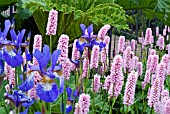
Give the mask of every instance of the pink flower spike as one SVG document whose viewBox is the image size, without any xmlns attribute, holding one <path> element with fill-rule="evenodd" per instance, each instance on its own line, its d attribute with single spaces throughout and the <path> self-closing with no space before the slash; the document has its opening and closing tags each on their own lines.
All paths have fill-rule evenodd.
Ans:
<svg viewBox="0 0 170 114">
<path fill-rule="evenodd" d="M 152 43 L 152 32 L 151 28 L 147 28 L 145 36 L 144 44 L 147 45 Z"/>
<path fill-rule="evenodd" d="M 164 108 L 163 106 L 164 110 L 164 114 L 170 114 L 170 97 L 166 102 Z"/>
<path fill-rule="evenodd" d="M 94 45 L 92 51 L 91 59 L 90 63 L 90 67 L 91 69 L 96 68 L 98 68 L 99 56 L 99 49 L 100 51 L 99 46 Z"/>
<path fill-rule="evenodd" d="M 158 77 L 157 77 L 154 82 L 154 83 L 151 88 L 150 94 L 148 102 L 148 104 L 150 107 L 155 106 L 153 105 L 157 102 L 159 102 L 160 94 L 160 81 Z"/>
<path fill-rule="evenodd" d="M 143 70 L 143 66 L 142 62 L 138 62 L 137 67 L 138 75 L 142 76 Z"/>
<path fill-rule="evenodd" d="M 169 35 L 167 35 L 166 39 L 168 42 L 169 38 Z"/>
<path fill-rule="evenodd" d="M 108 75 L 105 79 L 104 85 L 102 86 L 104 86 L 103 89 L 108 90 L 109 90 L 109 89 L 111 85 L 111 77 Z"/>
<path fill-rule="evenodd" d="M 79 108 L 80 113 L 78 114 L 88 114 L 90 105 L 90 95 L 83 93 L 79 96 L 79 102 L 78 100 Z"/>
<path fill-rule="evenodd" d="M 163 29 L 163 36 L 166 36 L 166 33 L 167 29 Z"/>
<path fill-rule="evenodd" d="M 164 50 L 164 37 L 162 36 L 158 38 L 159 49 L 162 50 Z"/>
<path fill-rule="evenodd" d="M 71 72 L 70 65 L 70 60 L 67 58 L 66 57 L 64 61 L 63 59 L 62 66 L 63 73 L 64 75 L 66 80 L 68 80 L 70 77 L 70 70 Z"/>
<path fill-rule="evenodd" d="M 101 85 L 100 80 L 100 76 L 96 74 L 97 75 L 94 75 L 93 88 L 94 92 L 97 93 L 98 92 Z"/>
<path fill-rule="evenodd" d="M 111 26 L 107 24 L 108 25 L 104 25 L 99 31 L 98 34 L 98 38 L 102 40 L 103 40 L 107 33 L 107 32 L 111 27 Z"/>
<path fill-rule="evenodd" d="M 119 37 L 118 46 L 118 53 L 123 53 L 125 44 L 125 36 L 121 36 Z"/>
<path fill-rule="evenodd" d="M 131 47 L 132 51 L 135 51 L 136 45 L 137 44 L 136 40 L 132 39 L 131 42 Z"/>
<path fill-rule="evenodd" d="M 58 42 L 57 50 L 61 50 L 61 53 L 58 60 L 61 64 L 65 59 L 66 58 L 68 58 L 68 51 L 69 37 L 66 35 L 62 34 L 59 39 Z"/>
<path fill-rule="evenodd" d="M 58 11 L 57 11 L 53 9 L 49 12 L 49 14 L 48 21 L 46 31 L 46 35 L 56 35 L 57 27 L 58 15 Z"/>
<path fill-rule="evenodd" d="M 159 34 L 159 27 L 156 27 L 156 35 L 158 38 Z"/>
<path fill-rule="evenodd" d="M 131 71 L 131 72 L 128 76 L 126 84 L 124 93 L 124 97 L 123 104 L 129 106 L 131 106 L 134 102 L 134 98 L 135 92 L 136 84 L 138 77 L 138 73 L 134 71 Z"/>
<path fill-rule="evenodd" d="M 75 39 L 73 44 L 72 53 L 72 60 L 78 60 L 80 57 L 80 53 L 76 47 L 76 45 L 77 39 Z"/>
<path fill-rule="evenodd" d="M 82 76 L 83 78 L 87 76 L 88 74 L 89 62 L 89 61 L 86 57 L 83 61 L 83 71 Z"/>
<path fill-rule="evenodd" d="M 149 49 L 150 55 L 156 55 L 156 50 L 154 49 Z"/>
</svg>

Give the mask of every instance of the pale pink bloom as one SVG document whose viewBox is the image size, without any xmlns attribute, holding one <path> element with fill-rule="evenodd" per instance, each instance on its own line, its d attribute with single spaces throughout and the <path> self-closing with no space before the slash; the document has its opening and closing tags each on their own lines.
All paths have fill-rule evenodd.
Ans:
<svg viewBox="0 0 170 114">
<path fill-rule="evenodd" d="M 167 29 L 163 29 L 163 36 L 166 36 L 166 33 Z"/>
<path fill-rule="evenodd" d="M 164 114 L 170 114 L 170 97 L 166 102 L 164 108 Z"/>
<path fill-rule="evenodd" d="M 157 114 L 161 114 L 162 110 L 162 105 L 160 101 L 156 102 L 154 104 L 154 112 Z"/>
<path fill-rule="evenodd" d="M 169 38 L 169 35 L 167 35 L 166 39 L 168 42 Z"/>
<path fill-rule="evenodd" d="M 155 81 L 156 77 L 156 75 L 154 74 L 152 74 L 151 79 L 151 85 L 153 85 Z"/>
<path fill-rule="evenodd" d="M 103 84 L 103 89 L 108 90 L 109 90 L 109 89 L 111 85 L 111 78 L 109 74 L 105 79 L 104 86 Z"/>
<path fill-rule="evenodd" d="M 147 61 L 147 69 L 150 69 L 152 57 L 152 55 L 149 55 Z"/>
<path fill-rule="evenodd" d="M 4 86 L 6 87 L 5 88 L 6 92 L 8 92 L 9 94 L 10 90 L 10 85 L 8 84 Z"/>
<path fill-rule="evenodd" d="M 156 55 L 156 50 L 154 49 L 149 49 L 150 55 Z"/>
<path fill-rule="evenodd" d="M 33 50 L 33 54 L 35 50 L 36 49 L 37 49 L 41 51 L 42 47 L 42 36 L 40 35 L 35 35 L 34 37 Z M 33 58 L 33 64 L 37 66 L 39 65 L 38 62 L 34 56 Z"/>
<path fill-rule="evenodd" d="M 167 27 L 169 26 L 165 25 L 164 29 L 168 30 L 167 29 Z"/>
<path fill-rule="evenodd" d="M 151 28 L 147 28 L 144 41 L 144 44 L 147 45 L 152 43 L 152 32 Z"/>
<path fill-rule="evenodd" d="M 83 69 L 82 76 L 83 78 L 87 76 L 88 74 L 89 62 L 89 61 L 86 57 L 83 61 Z"/>
<path fill-rule="evenodd" d="M 151 87 L 151 89 L 149 97 L 148 104 L 150 107 L 155 106 L 153 105 L 157 102 L 159 102 L 160 94 L 160 81 L 158 77 L 157 77 L 154 82 L 154 83 Z"/>
<path fill-rule="evenodd" d="M 158 65 L 159 56 L 157 55 L 151 55 L 151 59 L 150 68 L 151 73 L 155 73 L 157 65 Z"/>
<path fill-rule="evenodd" d="M 77 50 L 76 45 L 77 39 L 75 39 L 73 44 L 72 53 L 72 60 L 78 60 L 80 57 L 80 53 L 78 49 Z"/>
<path fill-rule="evenodd" d="M 88 47 L 85 47 L 82 55 L 82 58 L 89 58 L 89 53 L 88 55 L 89 50 L 88 52 Z"/>
<path fill-rule="evenodd" d="M 138 42 L 141 44 L 143 44 L 144 40 L 143 37 L 138 37 Z"/>
<path fill-rule="evenodd" d="M 169 44 L 166 46 L 166 50 L 168 50 L 168 55 L 170 58 L 170 44 Z"/>
<path fill-rule="evenodd" d="M 88 114 L 90 105 L 90 95 L 83 93 L 79 96 L 79 102 L 78 100 L 80 114 Z"/>
<path fill-rule="evenodd" d="M 170 60 L 169 62 L 170 59 L 168 55 L 169 54 L 166 54 L 162 56 L 162 58 L 161 62 L 165 64 L 165 70 L 167 74 L 168 71 L 168 67 Z"/>
<path fill-rule="evenodd" d="M 142 82 L 142 90 L 145 89 L 146 85 L 146 83 L 144 82 Z"/>
<path fill-rule="evenodd" d="M 9 82 L 9 86 L 10 84 L 13 88 L 15 84 L 15 70 L 16 69 L 12 68 L 11 75 L 10 74 L 8 80 Z"/>
<path fill-rule="evenodd" d="M 158 38 L 159 34 L 159 27 L 156 27 L 156 35 Z"/>
<path fill-rule="evenodd" d="M 110 41 L 110 37 L 109 36 L 105 36 L 103 42 L 104 43 L 107 45 L 109 45 Z"/>
<path fill-rule="evenodd" d="M 147 99 L 151 98 L 150 97 L 151 88 L 149 86 L 147 94 Z"/>
<path fill-rule="evenodd" d="M 123 104 L 129 106 L 131 106 L 134 102 L 135 91 L 137 79 L 138 79 L 138 73 L 134 71 L 131 71 L 131 72 L 128 76 L 126 84 L 124 93 L 124 97 Z"/>
<path fill-rule="evenodd" d="M 66 35 L 62 34 L 59 39 L 58 42 L 57 50 L 61 50 L 61 53 L 59 57 L 58 61 L 62 63 L 65 59 L 66 58 L 68 58 L 68 51 L 69 37 Z"/>
<path fill-rule="evenodd" d="M 80 114 L 80 110 L 79 105 L 78 103 L 75 103 L 75 107 L 74 114 Z"/>
<path fill-rule="evenodd" d="M 100 53 L 100 60 L 102 63 L 106 63 L 107 57 L 106 47 L 105 49 L 104 47 Z"/>
<path fill-rule="evenodd" d="M 132 59 L 131 55 L 132 57 L 131 52 L 131 48 L 129 45 L 123 53 L 123 64 L 125 72 L 127 71 L 130 72 L 131 70 L 131 65 L 132 67 L 131 63 L 131 59 Z"/>
<path fill-rule="evenodd" d="M 151 75 L 150 70 L 146 70 L 144 81 L 146 83 L 150 83 L 150 77 Z"/>
<path fill-rule="evenodd" d="M 125 44 L 125 36 L 121 36 L 119 37 L 118 46 L 118 53 L 123 53 Z"/>
<path fill-rule="evenodd" d="M 131 42 L 131 47 L 132 51 L 135 51 L 136 45 L 137 44 L 136 40 L 132 39 Z"/>
<path fill-rule="evenodd" d="M 143 70 L 143 66 L 142 62 L 138 62 L 137 67 L 138 75 L 142 76 Z"/>
<path fill-rule="evenodd" d="M 133 57 L 134 62 L 134 66 L 133 70 L 137 68 L 137 64 L 139 60 L 140 59 L 136 56 Z"/>
<path fill-rule="evenodd" d="M 164 50 L 164 37 L 162 36 L 158 38 L 158 45 L 160 50 Z"/>
<path fill-rule="evenodd" d="M 170 27 L 168 25 L 168 32 L 170 32 Z"/>
<path fill-rule="evenodd" d="M 65 78 L 67 81 L 70 77 L 70 70 L 71 72 L 70 67 L 70 60 L 68 58 L 64 58 L 66 59 L 62 62 L 62 67 L 63 73 L 65 77 Z"/>
<path fill-rule="evenodd" d="M 47 21 L 46 35 L 56 35 L 57 27 L 58 15 L 58 11 L 57 11 L 53 9 L 49 12 L 48 23 Z"/>
<path fill-rule="evenodd" d="M 108 31 L 111 27 L 111 26 L 107 24 L 108 25 L 105 25 L 99 30 L 98 35 L 97 37 L 102 40 L 103 40 L 106 35 Z"/>
<path fill-rule="evenodd" d="M 9 66 L 6 62 L 5 65 L 4 69 L 6 76 L 5 74 L 4 80 L 10 79 L 9 78 L 12 73 L 11 74 L 12 68 L 13 67 Z"/>
<path fill-rule="evenodd" d="M 158 63 L 156 75 L 159 79 L 160 81 L 160 92 L 162 92 L 165 78 L 165 64 L 164 63 L 160 63 L 159 65 Z"/>
<path fill-rule="evenodd" d="M 95 45 L 94 45 L 92 49 L 92 53 L 91 57 L 90 66 L 91 69 L 96 68 L 98 68 L 99 56 L 99 49 L 100 51 L 99 46 Z"/>
<path fill-rule="evenodd" d="M 98 92 L 100 87 L 101 87 L 100 79 L 100 75 L 96 75 L 98 74 L 94 75 L 93 88 L 94 92 L 97 93 Z"/>
<path fill-rule="evenodd" d="M 169 97 L 169 91 L 164 89 L 161 94 L 161 99 L 163 99 L 165 97 Z"/>
</svg>

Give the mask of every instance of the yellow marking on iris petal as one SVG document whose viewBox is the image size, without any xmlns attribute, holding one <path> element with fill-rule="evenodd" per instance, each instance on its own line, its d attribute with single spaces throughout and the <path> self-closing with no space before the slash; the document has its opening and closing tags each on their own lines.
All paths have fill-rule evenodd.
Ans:
<svg viewBox="0 0 170 114">
<path fill-rule="evenodd" d="M 42 80 L 40 81 L 43 83 L 53 83 L 55 81 L 53 80 L 47 76 L 43 76 Z"/>
<path fill-rule="evenodd" d="M 13 45 L 6 45 L 6 50 L 8 51 L 10 51 L 15 48 L 14 47 Z"/>
<path fill-rule="evenodd" d="M 66 103 L 67 105 L 71 105 L 73 103 L 69 100 L 67 100 Z"/>
<path fill-rule="evenodd" d="M 82 42 L 86 42 L 86 39 L 81 37 L 80 39 L 79 37 L 79 41 Z"/>
</svg>

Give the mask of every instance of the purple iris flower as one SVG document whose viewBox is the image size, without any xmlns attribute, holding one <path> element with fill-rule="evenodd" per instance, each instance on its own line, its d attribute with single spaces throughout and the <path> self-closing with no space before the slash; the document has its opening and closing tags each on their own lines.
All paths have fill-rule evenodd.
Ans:
<svg viewBox="0 0 170 114">
<path fill-rule="evenodd" d="M 18 50 L 18 51 L 12 47 L 12 49 L 10 45 L 7 45 L 9 46 L 5 46 L 3 49 L 3 53 L 2 51 L 3 58 L 6 62 L 6 63 L 12 67 L 16 67 L 21 65 L 23 61 L 23 59 L 21 55 L 21 50 Z"/>
<path fill-rule="evenodd" d="M 23 106 L 26 108 L 27 108 L 33 104 L 34 102 L 34 100 L 28 97 L 24 94 L 23 93 L 16 90 L 14 90 L 13 94 L 6 93 L 5 95 L 5 99 L 6 98 L 13 102 L 16 107 Z"/>
<path fill-rule="evenodd" d="M 0 59 L 0 77 L 4 72 L 4 63 L 2 59 Z"/>
<path fill-rule="evenodd" d="M 73 101 L 75 101 L 78 95 L 77 92 L 77 90 L 74 90 L 74 93 L 70 87 L 67 87 L 66 90 L 68 98 L 67 97 L 66 108 L 66 113 L 68 113 L 72 111 L 73 107 L 72 105 Z M 64 109 L 64 105 L 63 103 L 61 108 L 62 108 L 63 111 Z"/>
<path fill-rule="evenodd" d="M 33 55 L 37 60 L 39 64 L 39 66 L 33 66 L 29 65 L 31 71 L 38 71 L 42 77 L 42 79 L 38 84 L 36 88 L 36 92 L 40 99 L 45 101 L 46 102 L 53 102 L 57 99 L 59 94 L 63 91 L 64 85 L 64 76 L 62 77 L 61 78 L 56 75 L 55 71 L 57 71 L 61 70 L 62 66 L 60 65 L 56 65 L 58 58 L 61 52 L 60 50 L 57 50 L 53 52 L 52 56 L 50 56 L 50 51 L 49 46 L 45 45 L 43 48 L 43 52 L 41 52 L 37 49 L 36 48 Z M 55 84 L 54 78 L 56 78 L 60 79 L 60 87 L 59 89 L 56 83 Z M 51 58 L 51 63 L 52 63 L 50 67 L 48 69 L 47 66 L 49 62 Z M 28 83 L 21 86 L 23 86 L 30 85 L 28 84 L 31 81 L 27 81 Z M 21 87 L 20 89 L 22 90 Z"/>
<path fill-rule="evenodd" d="M 11 24 L 10 20 L 6 20 L 5 23 L 4 32 L 3 30 L 2 32 L 0 28 L 0 37 L 2 39 L 6 39 L 6 37 L 11 26 Z"/>
<path fill-rule="evenodd" d="M 84 24 L 80 24 L 81 30 L 82 30 L 82 34 L 81 39 L 80 37 L 78 41 L 77 39 L 76 46 L 77 48 L 80 52 L 82 54 L 85 47 L 90 47 L 88 48 L 92 49 L 94 45 L 98 45 L 101 49 L 100 50 L 107 45 L 100 41 L 99 40 L 96 35 L 93 35 L 93 25 L 91 24 L 86 30 L 86 26 Z"/>
</svg>

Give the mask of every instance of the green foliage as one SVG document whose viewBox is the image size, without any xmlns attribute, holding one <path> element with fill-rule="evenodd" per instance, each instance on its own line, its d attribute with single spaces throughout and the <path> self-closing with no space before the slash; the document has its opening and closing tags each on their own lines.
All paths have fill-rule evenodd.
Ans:
<svg viewBox="0 0 170 114">
<path fill-rule="evenodd" d="M 44 38 L 45 36 L 47 19 L 48 17 L 48 12 L 54 7 L 59 11 L 58 18 L 59 16 L 58 23 L 57 34 L 57 38 L 62 34 L 67 34 L 70 38 L 72 40 L 81 36 L 81 31 L 79 25 L 82 23 L 88 25 L 92 23 L 94 24 L 95 28 L 94 32 L 96 32 L 101 26 L 105 24 L 109 24 L 119 29 L 127 29 L 128 27 L 126 23 L 127 21 L 127 17 L 123 8 L 118 5 L 114 3 L 114 0 L 76 0 L 78 1 L 72 0 L 50 0 L 52 1 L 46 0 L 41 0 L 37 1 L 33 0 L 22 0 L 22 5 L 19 6 L 23 8 L 29 9 L 29 14 L 30 12 L 33 16 L 40 32 L 43 36 Z M 47 43 L 47 41 L 44 42 Z M 56 41 L 53 42 L 56 43 Z"/>
<path fill-rule="evenodd" d="M 117 0 L 117 4 L 118 4 L 124 8 L 124 10 L 139 10 L 143 11 L 147 18 L 151 19 L 156 18 L 157 18 L 163 21 L 165 24 L 170 25 L 170 1 L 168 0 Z"/>
</svg>

